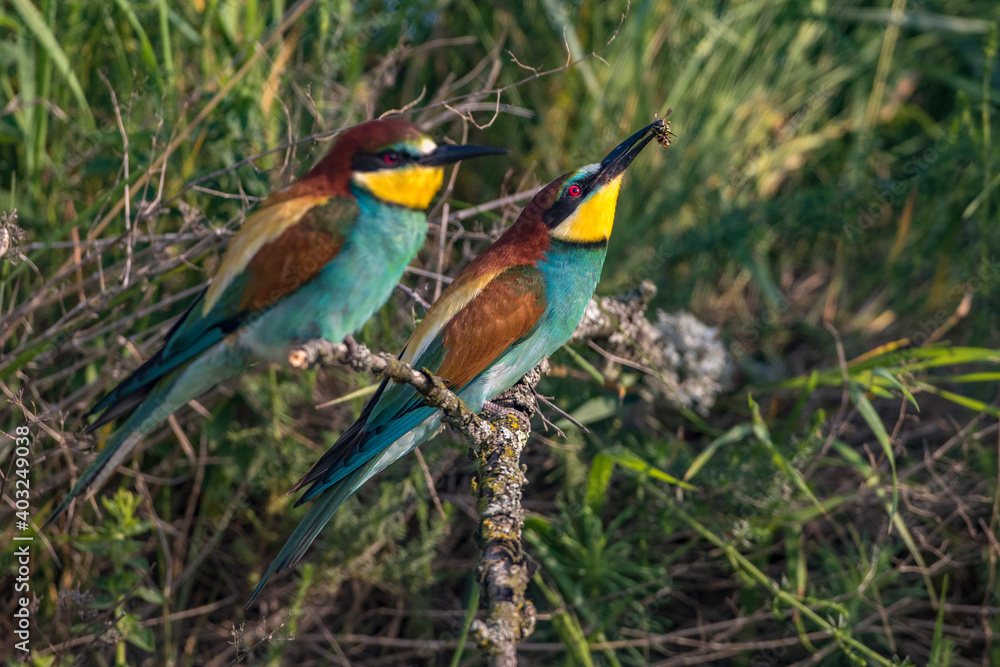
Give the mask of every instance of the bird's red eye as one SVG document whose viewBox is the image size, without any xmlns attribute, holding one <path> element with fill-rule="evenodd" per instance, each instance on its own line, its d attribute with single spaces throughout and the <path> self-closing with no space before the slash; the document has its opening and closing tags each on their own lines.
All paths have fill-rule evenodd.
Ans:
<svg viewBox="0 0 1000 667">
<path fill-rule="evenodd" d="M 386 164 L 391 165 L 395 164 L 399 162 L 400 158 L 399 154 L 395 152 L 388 152 L 384 154 L 383 159 Z"/>
<path fill-rule="evenodd" d="M 568 196 L 573 197 L 579 197 L 582 193 L 582 188 L 578 185 L 574 184 L 567 187 L 567 192 Z"/>
</svg>

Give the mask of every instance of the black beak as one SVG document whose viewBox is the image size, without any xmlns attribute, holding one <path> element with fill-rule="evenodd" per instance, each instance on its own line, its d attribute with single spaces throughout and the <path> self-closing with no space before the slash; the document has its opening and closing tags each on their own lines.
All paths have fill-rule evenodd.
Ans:
<svg viewBox="0 0 1000 667">
<path fill-rule="evenodd" d="M 611 181 L 624 172 L 635 158 L 654 137 L 657 130 L 663 128 L 666 123 L 661 119 L 659 119 L 632 135 L 613 150 L 602 160 L 597 176 L 597 182 L 606 183 Z"/>
<path fill-rule="evenodd" d="M 429 154 L 416 160 L 416 163 L 425 166 L 437 166 L 449 164 L 471 158 L 492 155 L 504 155 L 509 152 L 504 149 L 474 145 L 441 145 Z"/>
</svg>

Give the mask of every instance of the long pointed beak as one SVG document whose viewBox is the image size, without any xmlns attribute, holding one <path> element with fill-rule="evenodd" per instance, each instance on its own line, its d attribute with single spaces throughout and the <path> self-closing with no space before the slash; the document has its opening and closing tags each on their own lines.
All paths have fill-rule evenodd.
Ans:
<svg viewBox="0 0 1000 667">
<path fill-rule="evenodd" d="M 493 155 L 506 155 L 508 151 L 499 148 L 475 145 L 440 145 L 432 152 L 416 161 L 419 165 L 428 166 L 438 166 L 452 163 L 471 158 Z"/>
<path fill-rule="evenodd" d="M 609 182 L 624 172 L 635 158 L 655 136 L 655 130 L 662 127 L 664 123 L 663 119 L 659 119 L 632 135 L 620 144 L 605 157 L 600 164 L 598 175 L 598 182 Z"/>
</svg>

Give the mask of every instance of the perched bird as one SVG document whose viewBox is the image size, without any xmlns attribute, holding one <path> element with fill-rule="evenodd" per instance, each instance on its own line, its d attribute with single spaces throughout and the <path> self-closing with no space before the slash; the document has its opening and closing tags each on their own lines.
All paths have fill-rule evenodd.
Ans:
<svg viewBox="0 0 1000 667">
<path fill-rule="evenodd" d="M 396 118 L 364 122 L 340 134 L 327 156 L 292 185 L 269 196 L 246 221 L 229 246 L 213 280 L 167 334 L 163 346 L 87 413 L 102 413 L 85 431 L 89 433 L 114 419 L 128 417 L 47 522 L 47 526 L 75 498 L 91 487 L 98 488 L 149 431 L 180 407 L 260 360 L 285 361 L 295 344 L 316 337 L 337 341 L 359 329 L 387 300 L 409 262 L 423 245 L 426 234 L 426 210 L 443 183 L 444 165 L 477 156 L 505 154 L 503 149 L 470 145 L 437 145 L 410 122 Z"/>
<path fill-rule="evenodd" d="M 612 229 L 619 189 L 625 170 L 664 123 L 659 120 L 628 138 L 601 161 L 560 177 L 536 194 L 512 226 L 490 247 L 468 265 L 429 310 L 406 344 L 400 358 L 415 368 L 425 368 L 434 373 L 474 411 L 481 411 L 488 400 L 509 388 L 547 356 L 565 344 L 579 322 L 598 282 Z M 424 442 L 441 428 L 441 412 L 427 405 L 411 385 L 383 381 L 358 418 L 291 490 L 309 487 L 296 505 L 312 500 L 312 506 L 263 577 L 247 604 L 251 603 L 271 575 L 297 562 L 340 506 L 365 481 Z"/>
</svg>

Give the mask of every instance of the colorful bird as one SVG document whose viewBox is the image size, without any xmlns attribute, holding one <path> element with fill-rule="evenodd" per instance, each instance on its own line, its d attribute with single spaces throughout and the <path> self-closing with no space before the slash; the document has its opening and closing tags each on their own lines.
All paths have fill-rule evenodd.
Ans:
<svg viewBox="0 0 1000 667">
<path fill-rule="evenodd" d="M 558 178 L 535 195 L 514 223 L 493 245 L 468 265 L 428 311 L 405 346 L 400 359 L 415 368 L 425 368 L 436 374 L 475 412 L 481 411 L 488 400 L 510 387 L 571 337 L 599 280 L 612 228 L 620 185 L 626 169 L 664 123 L 659 120 L 628 138 L 601 161 Z M 291 490 L 309 486 L 296 505 L 312 500 L 313 505 L 262 578 L 247 604 L 252 602 L 272 574 L 296 563 L 341 505 L 365 481 L 434 435 L 441 427 L 441 412 L 426 405 L 413 386 L 384 381 L 363 410 L 359 418 Z"/>
<path fill-rule="evenodd" d="M 145 434 L 186 403 L 259 361 L 285 361 L 295 344 L 318 337 L 337 342 L 359 329 L 387 300 L 409 262 L 425 242 L 426 210 L 443 183 L 444 165 L 479 156 L 505 154 L 506 150 L 472 145 L 437 145 L 410 122 L 396 118 L 365 122 L 341 133 L 327 156 L 293 184 L 267 198 L 247 220 L 232 241 L 213 280 L 169 332 L 159 350 L 94 406 L 87 415 L 103 412 L 85 431 L 89 433 L 114 419 L 128 417 L 45 525 L 49 525 L 77 495 L 100 486 L 132 451 Z"/>
</svg>

